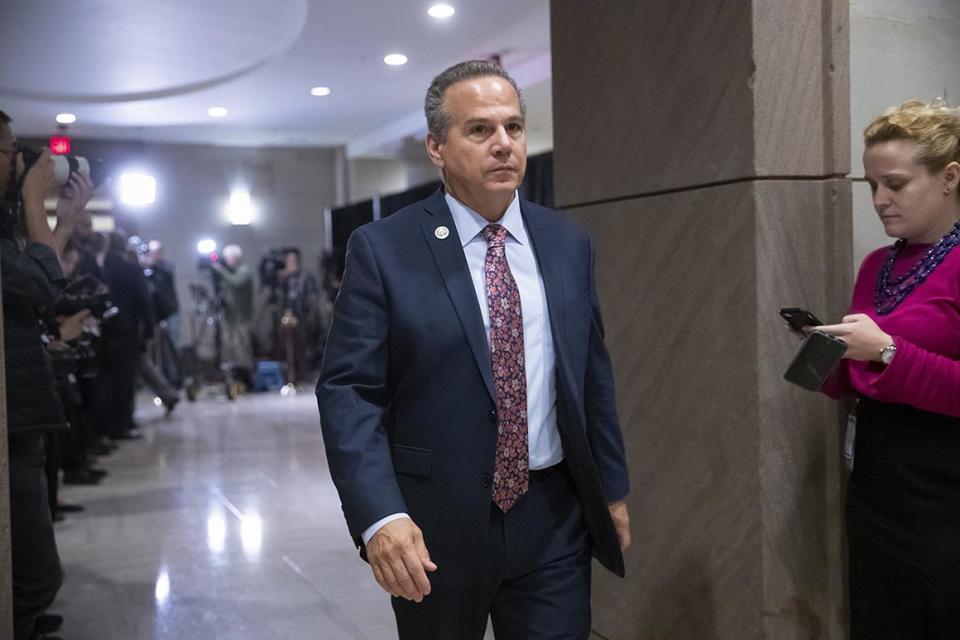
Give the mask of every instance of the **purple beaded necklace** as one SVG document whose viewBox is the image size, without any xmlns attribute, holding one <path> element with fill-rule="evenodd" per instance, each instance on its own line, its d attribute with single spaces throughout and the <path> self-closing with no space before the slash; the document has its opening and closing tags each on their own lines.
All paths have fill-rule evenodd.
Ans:
<svg viewBox="0 0 960 640">
<path fill-rule="evenodd" d="M 931 247 L 917 264 L 904 274 L 891 280 L 890 275 L 897 258 L 907 243 L 905 239 L 898 239 L 888 252 L 886 259 L 878 274 L 874 300 L 878 315 L 885 315 L 891 312 L 936 269 L 945 258 L 960 242 L 960 221 L 958 221 L 947 234 L 942 237 Z"/>
</svg>

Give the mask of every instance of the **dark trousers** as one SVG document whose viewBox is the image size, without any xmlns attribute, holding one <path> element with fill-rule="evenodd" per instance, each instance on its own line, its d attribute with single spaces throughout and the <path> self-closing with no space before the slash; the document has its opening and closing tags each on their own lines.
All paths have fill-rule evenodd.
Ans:
<svg viewBox="0 0 960 640">
<path fill-rule="evenodd" d="M 83 419 L 83 400 L 79 387 L 79 383 L 72 383 L 63 379 L 58 379 L 58 390 L 63 403 L 70 429 L 66 432 L 59 434 L 59 451 L 58 460 L 53 461 L 64 470 L 74 470 L 88 466 L 86 447 L 92 442 L 87 430 L 93 426 Z M 47 454 L 49 468 L 52 449 L 48 447 Z M 48 473 L 48 483 L 50 477 Z"/>
<path fill-rule="evenodd" d="M 44 441 L 44 471 L 48 498 L 47 503 L 52 517 L 54 516 L 58 502 L 59 488 L 59 472 L 63 456 L 62 451 L 62 442 L 58 433 L 48 433 L 43 435 Z"/>
<path fill-rule="evenodd" d="M 31 636 L 36 619 L 51 605 L 61 585 L 62 573 L 54 536 L 44 471 L 44 454 L 43 437 L 40 433 L 10 436 L 9 450 L 11 531 L 14 625 L 16 640 L 25 640 Z"/>
<path fill-rule="evenodd" d="M 110 383 L 108 403 L 106 409 L 107 435 L 118 435 L 133 428 L 133 418 L 135 398 L 135 382 L 140 369 L 140 340 L 135 336 L 119 336 L 110 340 L 109 347 L 109 375 Z"/>
<path fill-rule="evenodd" d="M 590 591 L 591 561 L 588 532 L 569 472 L 563 463 L 543 477 L 532 479 L 528 492 L 505 514 L 492 506 L 483 573 L 477 576 L 458 575 L 443 567 L 431 575 L 431 593 L 420 604 L 397 598 L 392 598 L 400 640 L 482 640 L 489 616 L 498 640 L 585 640 L 590 634 Z"/>
</svg>

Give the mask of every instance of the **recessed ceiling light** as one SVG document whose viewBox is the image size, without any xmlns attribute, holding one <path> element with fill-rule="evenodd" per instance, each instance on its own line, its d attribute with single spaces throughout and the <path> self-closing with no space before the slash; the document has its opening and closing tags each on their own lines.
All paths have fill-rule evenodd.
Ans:
<svg viewBox="0 0 960 640">
<path fill-rule="evenodd" d="M 393 53 L 384 57 L 384 61 L 387 65 L 394 66 L 399 66 L 403 65 L 407 63 L 408 59 L 405 55 L 397 53 Z"/>
<path fill-rule="evenodd" d="M 227 108 L 221 107 L 212 107 L 208 109 L 208 114 L 210 117 L 221 118 L 226 117 L 229 112 Z"/>
<path fill-rule="evenodd" d="M 435 4 L 428 9 L 428 14 L 432 17 L 439 19 L 445 19 L 454 15 L 455 9 L 451 6 L 447 4 Z"/>
<path fill-rule="evenodd" d="M 311 88 L 310 93 L 313 96 L 321 97 L 330 95 L 331 91 L 330 87 L 319 86 Z"/>
<path fill-rule="evenodd" d="M 61 113 L 56 116 L 56 121 L 61 124 L 70 124 L 74 123 L 77 119 L 76 115 L 69 113 Z"/>
</svg>

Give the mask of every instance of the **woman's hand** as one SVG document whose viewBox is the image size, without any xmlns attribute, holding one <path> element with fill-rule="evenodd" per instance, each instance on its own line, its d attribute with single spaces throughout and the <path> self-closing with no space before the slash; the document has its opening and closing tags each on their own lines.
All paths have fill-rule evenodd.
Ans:
<svg viewBox="0 0 960 640">
<path fill-rule="evenodd" d="M 860 361 L 881 361 L 881 350 L 894 342 L 892 337 L 881 329 L 872 318 L 865 314 L 854 314 L 843 317 L 842 324 L 820 326 L 815 329 L 842 339 L 847 345 L 847 350 L 843 357 Z"/>
</svg>

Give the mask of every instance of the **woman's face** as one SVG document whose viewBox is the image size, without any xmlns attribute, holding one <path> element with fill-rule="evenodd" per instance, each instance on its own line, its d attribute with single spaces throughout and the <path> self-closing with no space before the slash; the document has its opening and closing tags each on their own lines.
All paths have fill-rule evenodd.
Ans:
<svg viewBox="0 0 960 640">
<path fill-rule="evenodd" d="M 905 239 L 914 243 L 933 243 L 946 233 L 956 220 L 958 207 L 955 190 L 960 167 L 955 163 L 950 164 L 942 170 L 932 173 L 923 165 L 915 162 L 916 146 L 912 141 L 894 140 L 872 145 L 865 149 L 863 157 L 865 175 L 873 195 L 873 204 L 888 236 Z"/>
</svg>

